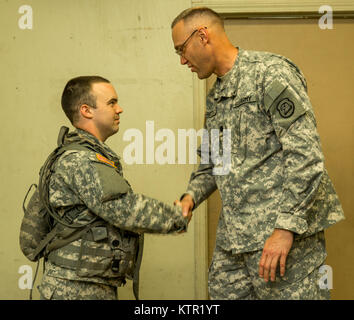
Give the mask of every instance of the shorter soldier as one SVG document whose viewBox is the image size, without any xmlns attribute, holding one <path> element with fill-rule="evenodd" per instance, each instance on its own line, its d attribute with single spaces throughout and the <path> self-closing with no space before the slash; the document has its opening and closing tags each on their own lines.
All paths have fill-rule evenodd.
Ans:
<svg viewBox="0 0 354 320">
<path fill-rule="evenodd" d="M 118 132 L 122 109 L 119 105 L 116 91 L 108 80 L 97 76 L 84 76 L 72 79 L 67 84 L 62 95 L 62 108 L 76 130 L 68 134 L 68 128 L 62 128 L 58 141 L 58 146 L 41 169 L 39 187 L 29 203 L 28 212 L 32 211 L 44 212 L 43 217 L 49 218 L 49 228 L 42 233 L 47 233 L 45 239 L 38 243 L 31 227 L 38 219 L 38 214 L 34 219 L 25 215 L 21 228 L 20 243 L 24 254 L 35 262 L 42 253 L 46 259 L 44 275 L 39 289 L 42 299 L 117 299 L 117 287 L 125 283 L 125 278 L 134 278 L 134 292 L 137 297 L 137 283 L 139 267 L 142 254 L 143 233 L 162 233 L 179 232 L 186 229 L 186 220 L 182 217 L 181 206 L 172 207 L 154 199 L 133 192 L 128 182 L 123 178 L 122 167 L 118 156 L 104 143 L 108 137 Z"/>
</svg>

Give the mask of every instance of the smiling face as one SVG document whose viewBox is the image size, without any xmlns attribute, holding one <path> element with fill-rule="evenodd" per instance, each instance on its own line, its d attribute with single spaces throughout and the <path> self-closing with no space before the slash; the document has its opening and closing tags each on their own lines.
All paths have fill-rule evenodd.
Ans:
<svg viewBox="0 0 354 320">
<path fill-rule="evenodd" d="M 172 37 L 176 53 L 180 55 L 180 63 L 183 65 L 187 65 L 192 71 L 197 73 L 199 79 L 204 79 L 209 77 L 213 73 L 214 67 L 214 61 L 211 48 L 209 42 L 208 29 L 204 26 L 192 26 L 194 24 L 186 25 L 182 19 L 172 28 Z"/>
<path fill-rule="evenodd" d="M 113 86 L 109 83 L 100 82 L 92 84 L 91 94 L 96 97 L 96 108 L 91 109 L 92 114 L 92 118 L 93 124 L 97 131 L 98 138 L 102 141 L 104 141 L 110 136 L 118 132 L 119 128 L 120 118 L 120 114 L 123 110 L 118 103 L 118 97 L 116 92 Z"/>
</svg>

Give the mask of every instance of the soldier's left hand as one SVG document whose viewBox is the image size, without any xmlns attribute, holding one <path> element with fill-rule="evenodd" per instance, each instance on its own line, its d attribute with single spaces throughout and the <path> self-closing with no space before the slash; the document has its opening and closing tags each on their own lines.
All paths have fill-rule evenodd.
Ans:
<svg viewBox="0 0 354 320">
<path fill-rule="evenodd" d="M 266 240 L 260 261 L 259 266 L 259 276 L 263 278 L 267 283 L 270 274 L 271 281 L 275 281 L 276 277 L 276 270 L 279 260 L 280 266 L 280 275 L 284 277 L 285 271 L 286 259 L 289 252 L 292 246 L 294 236 L 292 232 L 287 230 L 279 229 L 275 229 L 272 235 Z"/>
<path fill-rule="evenodd" d="M 182 200 L 183 201 L 175 200 L 174 203 L 174 205 L 178 205 L 179 206 L 184 210 L 183 214 L 184 218 L 187 218 L 188 220 L 188 225 L 191 220 L 192 216 L 192 212 L 191 208 L 194 206 L 188 202 L 187 204 L 186 201 Z"/>
</svg>

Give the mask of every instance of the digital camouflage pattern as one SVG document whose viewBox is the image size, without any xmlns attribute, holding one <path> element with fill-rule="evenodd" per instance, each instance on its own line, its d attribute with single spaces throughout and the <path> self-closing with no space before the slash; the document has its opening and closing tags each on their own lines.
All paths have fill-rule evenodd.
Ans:
<svg viewBox="0 0 354 320">
<path fill-rule="evenodd" d="M 291 61 L 281 56 L 264 52 L 247 51 L 239 48 L 238 56 L 232 69 L 222 77 L 218 78 L 207 96 L 205 120 L 205 127 L 209 133 L 212 129 L 231 130 L 231 171 L 225 175 L 213 175 L 212 171 L 214 164 L 201 164 L 197 170 L 193 172 L 186 192 L 193 197 L 196 207 L 218 188 L 223 204 L 216 236 L 216 245 L 236 253 L 248 252 L 262 249 L 265 241 L 272 233 L 275 228 L 290 230 L 295 233 L 295 237 L 306 237 L 318 232 L 343 219 L 344 215 L 336 193 L 326 171 L 314 114 L 307 92 L 306 82 L 302 73 Z"/>
<path fill-rule="evenodd" d="M 345 218 L 342 208 L 324 165 L 324 160 L 314 114 L 307 92 L 306 81 L 301 71 L 290 61 L 284 57 L 270 53 L 239 49 L 238 56 L 232 69 L 222 77 L 217 78 L 207 97 L 205 119 L 205 128 L 211 138 L 211 130 L 219 129 L 220 141 L 209 141 L 209 146 L 218 143 L 223 146 L 223 132 L 231 130 L 231 138 L 230 149 L 223 150 L 231 153 L 231 165 L 227 174 L 215 174 L 215 167 L 220 167 L 220 163 L 201 164 L 196 171 L 192 173 L 186 193 L 192 195 L 196 207 L 218 188 L 221 196 L 222 206 L 216 236 L 216 245 L 209 275 L 209 288 L 212 299 L 329 299 L 329 290 L 319 290 L 318 282 L 319 268 L 325 259 L 326 253 L 322 230 Z M 288 255 L 285 275 L 281 280 L 279 273 L 275 283 L 266 283 L 258 274 L 259 264 L 265 242 L 276 228 L 294 232 L 294 244 Z"/>
<path fill-rule="evenodd" d="M 73 300 L 71 299 L 80 300 L 117 300 L 118 296 L 116 287 L 97 283 L 88 282 L 63 279 L 44 275 L 41 286 L 39 287 L 41 300 Z"/>
<path fill-rule="evenodd" d="M 115 227 L 134 232 L 165 233 L 180 231 L 186 227 L 186 222 L 181 213 L 181 208 L 177 206 L 172 207 L 152 198 L 133 192 L 129 184 L 123 177 L 122 169 L 119 158 L 109 147 L 87 132 L 77 128 L 76 132 L 84 139 L 92 140 L 103 148 L 110 157 L 109 163 L 97 152 L 70 150 L 65 152 L 58 161 L 54 169 L 55 173 L 52 175 L 50 189 L 50 202 L 55 209 L 64 206 L 84 206 L 94 214 L 100 217 Z M 87 219 L 87 212 L 82 215 Z"/>
<path fill-rule="evenodd" d="M 54 164 L 49 189 L 49 200 L 52 207 L 62 215 L 67 215 L 75 211 L 73 223 L 83 225 L 94 218 L 98 218 L 93 227 L 81 237 L 63 246 L 58 245 L 69 231 L 66 227 L 47 247 L 47 258 L 46 269 L 40 291 L 44 293 L 49 290 L 48 277 L 93 283 L 116 287 L 123 283 L 126 276 L 131 279 L 134 274 L 134 262 L 137 252 L 131 248 L 136 248 L 137 233 L 160 233 L 164 234 L 186 230 L 187 220 L 183 218 L 181 208 L 177 206 L 173 207 L 143 195 L 134 193 L 129 184 L 124 178 L 119 158 L 108 146 L 83 130 L 77 129 L 72 133 L 68 134 L 63 144 L 67 144 L 72 140 L 80 140 L 83 144 L 87 142 L 91 145 L 90 149 L 77 150 L 68 148 Z M 112 260 L 118 261 L 119 265 L 113 265 Z"/>
<path fill-rule="evenodd" d="M 41 242 L 46 236 L 50 232 L 50 228 L 45 212 L 44 208 L 40 201 L 38 188 L 37 187 L 28 204 L 27 208 L 24 206 L 24 216 L 21 223 L 20 233 L 19 240 L 21 249 L 24 254 L 29 260 L 34 261 L 38 261 L 39 255 L 34 254 L 37 248 L 38 248 Z M 32 185 L 29 191 L 32 189 Z"/>
<path fill-rule="evenodd" d="M 237 299 L 248 300 L 254 300 L 258 299 L 267 300 L 328 300 L 331 296 L 328 288 L 321 289 L 319 284 L 323 274 L 319 273 L 319 269 L 325 260 L 326 256 L 324 233 L 323 231 L 306 238 L 295 240 L 287 259 L 285 276 L 281 277 L 278 269 L 276 275 L 276 281 L 272 282 L 265 282 L 258 274 L 259 262 L 262 254 L 262 250 L 246 253 L 232 254 L 232 251 L 226 251 L 219 247 L 215 248 L 213 260 L 209 270 L 209 291 L 211 299 L 226 300 L 233 300 Z"/>
</svg>

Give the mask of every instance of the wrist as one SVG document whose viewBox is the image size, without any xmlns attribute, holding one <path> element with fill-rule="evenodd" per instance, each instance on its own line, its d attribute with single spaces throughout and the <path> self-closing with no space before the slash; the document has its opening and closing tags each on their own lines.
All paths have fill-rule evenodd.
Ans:
<svg viewBox="0 0 354 320">
<path fill-rule="evenodd" d="M 273 232 L 273 234 L 283 235 L 294 236 L 294 232 L 290 231 L 290 230 L 275 228 Z"/>
<path fill-rule="evenodd" d="M 294 233 L 290 230 L 279 228 L 274 228 L 274 231 L 281 232 L 287 232 Z"/>
</svg>

